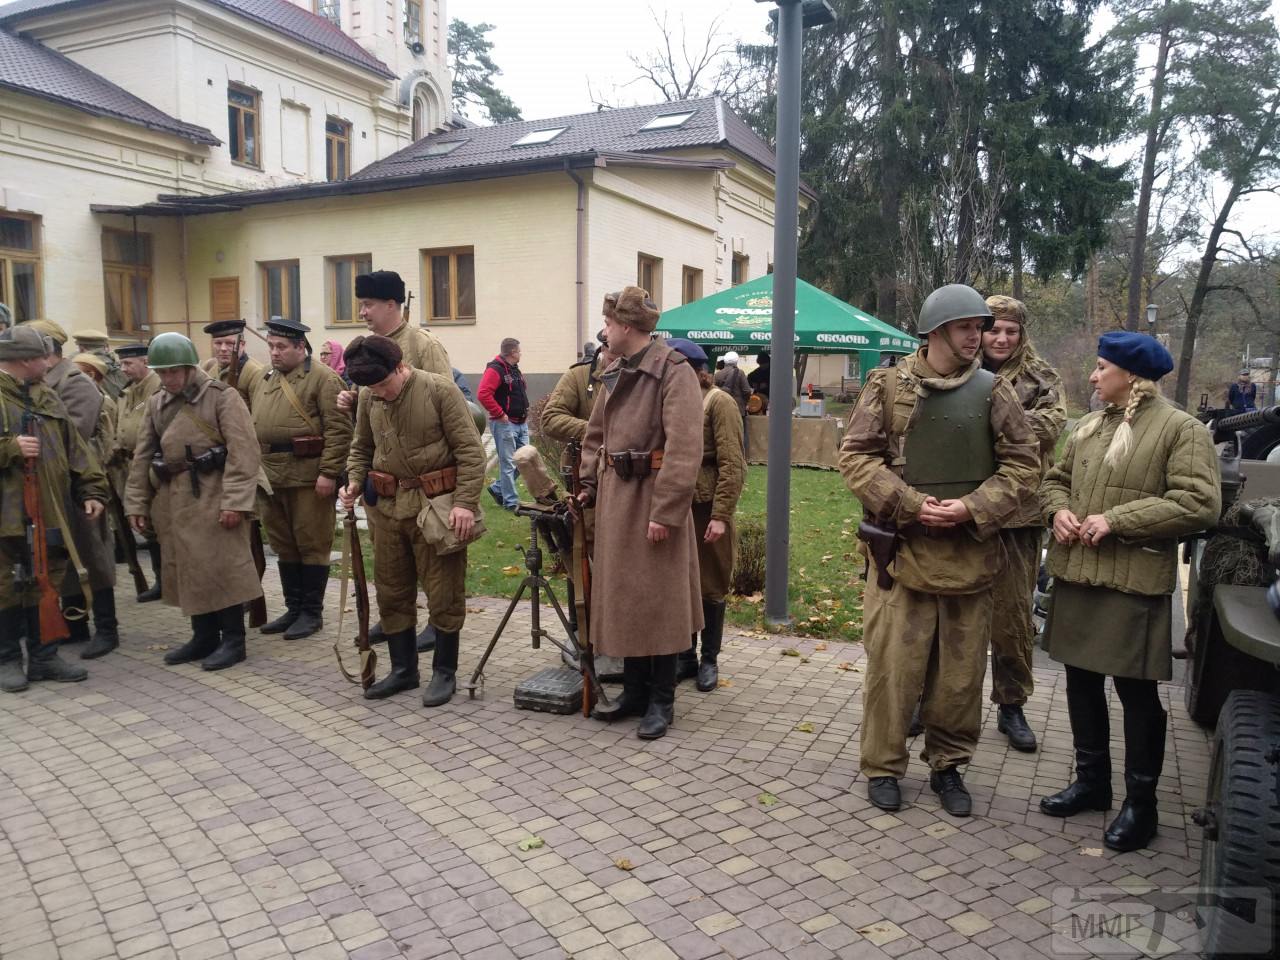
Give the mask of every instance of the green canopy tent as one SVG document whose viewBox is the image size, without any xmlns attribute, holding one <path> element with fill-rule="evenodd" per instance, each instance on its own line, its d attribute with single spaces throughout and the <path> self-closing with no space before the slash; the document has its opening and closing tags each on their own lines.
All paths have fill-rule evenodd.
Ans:
<svg viewBox="0 0 1280 960">
<path fill-rule="evenodd" d="M 802 280 L 797 280 L 795 335 L 798 385 L 803 379 L 803 360 L 809 353 L 858 354 L 860 371 L 864 374 L 880 362 L 882 354 L 905 354 L 915 351 L 919 340 Z M 772 338 L 773 275 L 770 274 L 662 313 L 657 331 L 667 337 L 682 337 L 698 343 L 712 356 L 731 350 L 752 353 L 770 349 Z"/>
</svg>

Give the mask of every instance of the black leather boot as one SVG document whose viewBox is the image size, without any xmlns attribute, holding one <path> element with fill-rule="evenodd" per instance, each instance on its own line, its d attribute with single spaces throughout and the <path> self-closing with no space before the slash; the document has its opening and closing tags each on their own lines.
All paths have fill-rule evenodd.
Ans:
<svg viewBox="0 0 1280 960">
<path fill-rule="evenodd" d="M 118 623 L 113 589 L 108 588 L 94 591 L 92 595 L 94 630 L 93 638 L 81 652 L 81 659 L 89 660 L 99 658 L 116 649 L 119 645 Z"/>
<path fill-rule="evenodd" d="M 648 708 L 637 728 L 637 735 L 640 739 L 651 740 L 663 737 L 674 720 L 674 704 L 676 688 L 677 653 L 651 657 L 651 676 L 649 688 L 650 699 Z"/>
<path fill-rule="evenodd" d="M 691 637 L 691 646 L 677 654 L 677 669 L 676 676 L 677 682 L 696 677 L 698 673 L 698 651 L 697 647 L 698 635 L 694 633 Z"/>
<path fill-rule="evenodd" d="M 246 660 L 244 607 L 240 603 L 216 612 L 221 633 L 220 645 L 201 664 L 202 669 L 209 671 L 222 670 Z"/>
<path fill-rule="evenodd" d="M 380 621 L 371 627 L 369 631 L 369 640 L 370 644 L 374 644 L 386 642 L 387 636 L 382 626 Z"/>
<path fill-rule="evenodd" d="M 592 710 L 591 717 L 607 722 L 613 722 L 633 716 L 643 715 L 648 708 L 649 700 L 650 657 L 624 657 L 623 662 L 623 691 L 607 706 L 599 705 Z"/>
<path fill-rule="evenodd" d="M 1067 666 L 1067 701 L 1075 751 L 1076 780 L 1059 793 L 1040 799 L 1040 810 L 1048 816 L 1067 817 L 1088 810 L 1109 810 L 1112 804 L 1111 767 L 1109 748 L 1109 718 L 1103 685 L 1104 679 L 1099 675 Z"/>
<path fill-rule="evenodd" d="M 420 653 L 433 651 L 436 645 L 438 635 L 436 629 L 428 623 L 418 635 L 416 640 L 417 648 Z"/>
<path fill-rule="evenodd" d="M 284 633 L 299 618 L 301 605 L 300 580 L 301 565 L 294 562 L 278 561 L 278 570 L 282 588 L 283 598 L 286 608 L 280 616 L 260 627 L 260 632 L 264 634 Z"/>
<path fill-rule="evenodd" d="M 328 565 L 298 565 L 298 604 L 299 614 L 291 625 L 284 631 L 284 639 L 289 640 L 303 639 L 316 633 L 323 628 L 323 608 L 329 570 Z"/>
<path fill-rule="evenodd" d="M 220 639 L 220 628 L 218 611 L 191 616 L 192 637 L 183 645 L 166 653 L 163 659 L 166 664 L 175 665 L 205 659 L 217 649 Z"/>
<path fill-rule="evenodd" d="M 456 674 L 458 662 L 460 633 L 456 631 L 449 632 L 437 629 L 435 646 L 432 659 L 432 677 L 423 695 L 422 702 L 424 707 L 435 707 L 450 702 L 456 690 Z"/>
<path fill-rule="evenodd" d="M 414 689 L 419 686 L 418 655 L 416 649 L 416 640 L 412 628 L 397 633 L 385 634 L 391 666 L 391 671 L 382 679 L 371 685 L 363 694 L 365 699 L 384 699 L 404 690 Z"/>
<path fill-rule="evenodd" d="M 71 635 L 60 642 L 66 644 L 88 642 L 90 638 L 88 611 L 84 610 L 84 599 L 82 593 L 71 596 L 63 596 L 59 604 Z"/>
<path fill-rule="evenodd" d="M 1125 738 L 1126 742 L 1125 773 L 1126 797 L 1118 814 L 1104 832 L 1104 845 L 1121 853 L 1145 848 L 1156 834 L 1158 823 L 1156 789 L 1163 766 L 1167 719 L 1167 715 L 1158 701 L 1152 684 L 1150 698 L 1141 708 L 1135 702 L 1125 702 Z"/>
<path fill-rule="evenodd" d="M 157 601 L 162 598 L 162 572 L 161 549 L 158 541 L 145 545 L 150 557 L 150 563 L 153 574 L 153 581 L 147 590 L 137 594 L 137 602 L 142 603 Z"/>
<path fill-rule="evenodd" d="M 0 610 L 0 691 L 10 693 L 20 692 L 28 688 L 28 682 L 23 663 L 20 639 L 26 632 L 26 615 L 24 609 L 19 606 Z"/>
<path fill-rule="evenodd" d="M 698 668 L 696 688 L 701 692 L 709 692 L 718 688 L 718 658 L 721 648 L 726 605 L 725 601 L 711 601 L 704 599 L 702 603 L 705 623 L 701 636 L 702 643 L 700 663 Z"/>
<path fill-rule="evenodd" d="M 1037 742 L 1034 733 L 1027 723 L 1021 706 L 1001 704 L 998 708 L 997 730 L 1008 737 L 1010 744 L 1013 748 L 1022 752 L 1034 752 L 1037 748 Z"/>
<path fill-rule="evenodd" d="M 26 640 L 28 659 L 26 676 L 29 681 L 79 682 L 87 679 L 88 673 L 83 667 L 66 663 L 58 654 L 59 643 L 39 644 L 39 612 L 38 607 L 23 608 L 27 623 Z"/>
</svg>

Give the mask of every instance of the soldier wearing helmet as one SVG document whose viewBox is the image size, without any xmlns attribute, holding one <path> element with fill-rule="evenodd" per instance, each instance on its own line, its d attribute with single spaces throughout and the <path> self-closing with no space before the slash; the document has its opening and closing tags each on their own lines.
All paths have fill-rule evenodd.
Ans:
<svg viewBox="0 0 1280 960">
<path fill-rule="evenodd" d="M 949 814 L 968 817 L 973 805 L 958 768 L 971 760 L 979 735 L 994 581 L 1006 562 L 999 532 L 1040 477 L 1039 449 L 1016 395 L 1005 380 L 982 368 L 981 339 L 993 316 L 982 296 L 970 287 L 954 283 L 935 290 L 924 302 L 917 328 L 925 343 L 895 367 L 871 371 L 843 441 L 840 468 L 849 489 L 863 502 L 864 522 L 858 533 L 872 559 L 864 596 L 864 642 L 868 656 L 861 731 L 861 770 L 868 779 L 868 798 L 880 809 L 897 810 L 902 802 L 898 783 L 908 764 L 907 735 L 913 705 L 923 689 L 924 749 L 920 757 L 930 765 L 930 785 Z"/>
<path fill-rule="evenodd" d="M 202 371 L 195 347 L 187 337 L 177 333 L 161 333 L 150 344 L 147 363 L 157 374 L 163 387 L 148 399 L 128 480 L 124 509 L 138 533 L 153 525 L 162 546 L 164 600 L 191 618 L 193 634 L 188 642 L 164 655 L 165 663 L 178 664 L 199 660 L 205 670 L 222 670 L 246 659 L 243 605 L 261 596 L 261 586 L 250 549 L 249 522 L 253 515 L 261 457 L 249 411 L 237 390 Z"/>
</svg>

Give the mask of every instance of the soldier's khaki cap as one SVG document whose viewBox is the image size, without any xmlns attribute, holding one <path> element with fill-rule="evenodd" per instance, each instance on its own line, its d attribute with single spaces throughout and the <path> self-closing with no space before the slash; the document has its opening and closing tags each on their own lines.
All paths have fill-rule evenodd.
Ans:
<svg viewBox="0 0 1280 960">
<path fill-rule="evenodd" d="M 46 357 L 44 337 L 36 330 L 26 325 L 20 326 L 0 332 L 0 360 L 25 360 Z"/>
<path fill-rule="evenodd" d="M 107 377 L 109 370 L 107 364 L 102 358 L 94 354 L 82 352 L 72 357 L 72 362 L 78 365 L 87 366 L 91 368 L 103 377 Z"/>
<path fill-rule="evenodd" d="M 76 330 L 72 332 L 71 337 L 79 344 L 84 344 L 105 345 L 109 343 L 109 336 L 106 332 L 96 329 L 89 329 L 87 330 Z"/>
<path fill-rule="evenodd" d="M 56 322 L 48 319 L 38 319 L 25 322 L 22 326 L 27 326 L 41 334 L 51 338 L 59 344 L 65 344 L 68 339 L 67 331 Z"/>
</svg>

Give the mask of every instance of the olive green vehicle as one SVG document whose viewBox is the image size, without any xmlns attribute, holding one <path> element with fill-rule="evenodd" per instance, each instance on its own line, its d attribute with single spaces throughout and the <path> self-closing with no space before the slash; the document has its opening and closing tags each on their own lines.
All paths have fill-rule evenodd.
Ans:
<svg viewBox="0 0 1280 960">
<path fill-rule="evenodd" d="M 1192 817 L 1203 832 L 1197 918 L 1206 958 L 1280 955 L 1280 590 L 1280 463 L 1246 458 L 1257 449 L 1258 432 L 1273 433 L 1280 422 L 1280 406 L 1237 415 L 1201 410 L 1219 449 L 1224 507 L 1219 527 L 1207 538 L 1187 543 L 1186 552 L 1191 562 L 1187 596 L 1186 706 L 1194 721 L 1215 730 L 1205 803 Z"/>
</svg>

